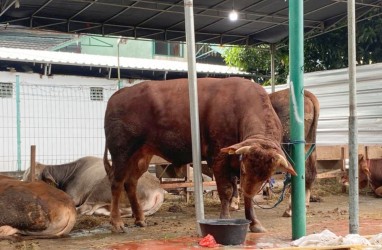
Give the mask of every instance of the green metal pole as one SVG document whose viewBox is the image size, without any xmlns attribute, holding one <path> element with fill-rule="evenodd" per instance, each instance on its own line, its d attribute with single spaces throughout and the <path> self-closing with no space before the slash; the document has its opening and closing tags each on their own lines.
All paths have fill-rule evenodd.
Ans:
<svg viewBox="0 0 382 250">
<path fill-rule="evenodd" d="M 292 158 L 295 164 L 294 168 L 298 175 L 292 177 L 292 238 L 297 239 L 306 235 L 306 218 L 305 195 L 305 147 L 304 124 L 304 89 L 303 76 L 304 54 L 303 13 L 303 0 L 289 0 L 289 43 L 290 71 L 290 114 L 291 126 L 290 130 L 291 136 L 291 142 L 293 143 Z"/>
<path fill-rule="evenodd" d="M 19 75 L 16 75 L 16 117 L 17 135 L 17 170 L 20 171 L 21 171 L 21 127 L 20 108 L 20 90 Z"/>
</svg>

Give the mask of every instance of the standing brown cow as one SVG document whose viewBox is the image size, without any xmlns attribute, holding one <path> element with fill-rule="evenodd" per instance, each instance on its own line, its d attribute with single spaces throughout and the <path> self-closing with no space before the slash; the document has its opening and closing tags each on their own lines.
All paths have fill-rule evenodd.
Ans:
<svg viewBox="0 0 382 250">
<path fill-rule="evenodd" d="M 242 78 L 210 79 L 198 79 L 198 97 L 200 122 L 201 156 L 213 170 L 221 203 L 221 218 L 229 218 L 229 207 L 233 191 L 232 176 L 240 176 L 240 183 L 244 196 L 246 218 L 250 220 L 250 229 L 254 232 L 261 232 L 265 230 L 255 215 L 252 203 L 252 197 L 258 192 L 262 185 L 275 171 L 278 167 L 295 175 L 296 173 L 286 159 L 280 145 L 282 137 L 282 126 L 272 106 L 268 95 L 262 86 Z M 115 231 L 124 231 L 124 226 L 119 211 L 119 197 L 124 187 L 130 202 L 135 218 L 135 225 L 146 226 L 145 219 L 136 196 L 137 179 L 147 170 L 152 155 L 157 155 L 176 165 L 186 164 L 192 161 L 192 152 L 190 114 L 187 78 L 167 81 L 148 81 L 118 91 L 109 99 L 105 115 L 105 129 L 106 143 L 104 160 L 105 168 L 111 182 L 112 197 L 111 222 Z M 112 167 L 106 157 L 109 149 L 112 160 Z"/>
<path fill-rule="evenodd" d="M 305 149 L 306 153 L 312 145 L 316 143 L 316 134 L 319 115 L 319 102 L 315 95 L 305 89 L 304 94 L 304 124 L 305 140 L 306 144 Z M 290 92 L 289 88 L 284 90 L 279 91 L 269 94 L 272 105 L 280 120 L 283 127 L 283 143 L 291 143 L 290 132 L 291 125 L 290 122 L 290 106 L 289 104 Z M 306 201 L 306 206 L 309 206 L 311 189 L 317 175 L 316 164 L 316 158 L 317 160 L 316 150 L 313 150 L 307 159 L 305 165 L 305 179 Z M 289 200 L 289 205 L 283 215 L 285 217 L 291 217 L 291 204 Z"/>
</svg>

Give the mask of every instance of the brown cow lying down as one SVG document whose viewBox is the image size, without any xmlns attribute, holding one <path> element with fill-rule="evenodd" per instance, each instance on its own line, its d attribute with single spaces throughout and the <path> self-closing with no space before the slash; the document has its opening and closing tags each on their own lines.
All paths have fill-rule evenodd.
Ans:
<svg viewBox="0 0 382 250">
<path fill-rule="evenodd" d="M 34 182 L 24 182 L 4 175 L 0 175 L 0 236 L 8 236 L 17 234 L 39 236 L 58 236 L 68 234 L 74 226 L 76 221 L 76 212 L 75 207 L 70 197 L 65 193 L 43 182 L 38 181 Z"/>
<path fill-rule="evenodd" d="M 316 143 L 316 135 L 317 127 L 319 116 L 319 102 L 315 95 L 311 92 L 304 90 L 304 118 L 305 140 L 306 144 L 305 149 L 305 153 L 309 150 L 311 145 Z M 269 94 L 272 105 L 280 120 L 283 127 L 283 143 L 290 143 L 290 118 L 289 97 L 290 99 L 289 88 L 284 90 L 279 91 Z M 313 184 L 315 180 L 317 174 L 316 165 L 316 150 L 314 150 L 307 159 L 305 165 L 305 172 L 306 206 L 309 206 L 311 190 Z M 290 217 L 292 213 L 291 208 L 291 204 L 289 200 L 289 205 L 282 216 L 286 217 Z"/>
<path fill-rule="evenodd" d="M 363 154 L 359 154 L 358 156 L 359 178 L 359 187 L 360 189 L 365 188 L 369 185 L 377 197 L 382 197 L 382 159 L 366 159 L 366 158 Z"/>
<path fill-rule="evenodd" d="M 35 178 L 38 180 L 42 180 L 62 190 L 71 196 L 80 214 L 93 215 L 91 214 L 102 215 L 110 215 L 111 191 L 110 184 L 105 171 L 102 158 L 87 156 L 66 164 L 58 165 L 47 165 L 36 163 Z M 137 187 L 137 196 L 142 205 L 142 208 L 145 215 L 151 215 L 158 211 L 164 200 L 164 191 L 160 186 L 159 180 L 154 176 L 146 171 L 139 180 Z M 120 209 L 123 216 L 131 216 L 132 214 L 129 202 L 125 197 L 122 197 L 123 203 Z M 30 180 L 30 168 L 24 173 L 23 180 Z"/>
<path fill-rule="evenodd" d="M 221 203 L 221 219 L 230 217 L 229 207 L 232 197 L 234 181 L 233 176 L 240 176 L 240 185 L 244 195 L 245 211 L 246 218 L 251 221 L 249 229 L 253 232 L 261 232 L 265 230 L 255 215 L 252 203 L 252 198 L 260 189 L 262 185 L 278 168 L 296 175 L 296 173 L 286 159 L 280 145 L 282 138 L 282 126 L 272 106 L 268 95 L 262 86 L 245 79 L 239 78 L 213 79 L 198 79 L 199 124 L 200 126 L 201 156 L 213 170 Z M 136 195 L 137 180 L 148 168 L 149 163 L 153 155 L 157 155 L 177 166 L 192 162 L 192 152 L 189 95 L 187 78 L 164 81 L 149 81 L 119 90 L 109 99 L 105 115 L 105 127 L 106 142 L 104 162 L 106 171 L 112 183 L 112 192 L 111 223 L 115 231 L 125 231 L 124 224 L 120 216 L 119 208 L 120 204 L 119 198 L 124 188 L 130 201 L 135 218 L 135 225 L 146 226 L 144 214 Z M 112 160 L 112 167 L 106 157 L 109 149 Z"/>
</svg>

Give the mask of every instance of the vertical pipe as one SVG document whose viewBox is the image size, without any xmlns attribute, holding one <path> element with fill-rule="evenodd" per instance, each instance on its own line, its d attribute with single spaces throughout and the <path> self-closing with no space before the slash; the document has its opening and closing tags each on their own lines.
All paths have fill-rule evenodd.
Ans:
<svg viewBox="0 0 382 250">
<path fill-rule="evenodd" d="M 121 39 L 122 38 L 118 39 L 117 46 L 117 66 L 118 82 L 118 89 L 121 89 L 122 87 L 122 83 L 120 77 L 120 43 Z"/>
<path fill-rule="evenodd" d="M 357 116 L 356 81 L 356 58 L 355 17 L 355 0 L 348 0 L 348 44 L 349 90 L 349 233 L 354 234 L 358 234 L 359 224 L 358 217 L 359 207 L 358 200 L 359 202 L 358 189 L 358 142 L 357 135 L 358 137 Z"/>
<path fill-rule="evenodd" d="M 20 88 L 19 75 L 16 75 L 16 117 L 17 135 L 17 171 L 21 171 L 21 127 L 20 108 Z"/>
<path fill-rule="evenodd" d="M 293 0 L 289 2 L 289 38 L 290 76 L 291 81 L 290 88 L 290 114 L 291 126 L 290 130 L 291 136 L 291 142 L 293 143 L 292 158 L 295 164 L 294 168 L 298 175 L 292 177 L 292 238 L 296 239 L 306 235 L 306 218 L 305 195 L 305 163 L 304 118 L 304 87 L 303 78 L 304 54 L 303 45 L 304 47 L 303 20 L 303 0 Z"/>
<path fill-rule="evenodd" d="M 202 188 L 201 161 L 200 139 L 199 122 L 198 101 L 197 88 L 197 80 L 196 67 L 195 46 L 194 22 L 193 5 L 193 0 L 184 0 L 185 16 L 185 23 L 186 37 L 187 49 L 188 71 L 189 96 L 190 102 L 190 116 L 191 126 L 192 146 L 192 150 L 194 174 L 194 191 L 195 201 L 196 217 L 198 221 L 204 219 L 203 186 Z M 201 232 L 199 224 L 197 223 L 197 232 L 201 237 Z"/>
<path fill-rule="evenodd" d="M 31 149 L 30 162 L 30 180 L 31 182 L 35 181 L 35 173 L 36 157 L 36 147 L 35 145 L 31 145 Z"/>
<path fill-rule="evenodd" d="M 275 44 L 271 44 L 270 46 L 271 58 L 271 90 L 273 94 L 275 91 L 275 52 L 276 48 Z"/>
</svg>

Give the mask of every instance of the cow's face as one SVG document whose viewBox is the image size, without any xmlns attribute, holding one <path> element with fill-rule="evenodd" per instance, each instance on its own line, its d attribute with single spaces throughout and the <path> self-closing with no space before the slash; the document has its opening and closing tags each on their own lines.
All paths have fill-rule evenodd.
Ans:
<svg viewBox="0 0 382 250">
<path fill-rule="evenodd" d="M 271 177 L 277 169 L 291 173 L 293 175 L 297 175 L 291 165 L 289 164 L 280 148 L 273 142 L 265 140 L 259 140 L 250 145 L 237 148 L 241 144 L 237 144 L 221 150 L 223 152 L 239 154 L 241 155 L 240 170 L 240 182 L 241 188 L 245 196 L 252 197 L 259 192 L 263 183 Z"/>
</svg>

